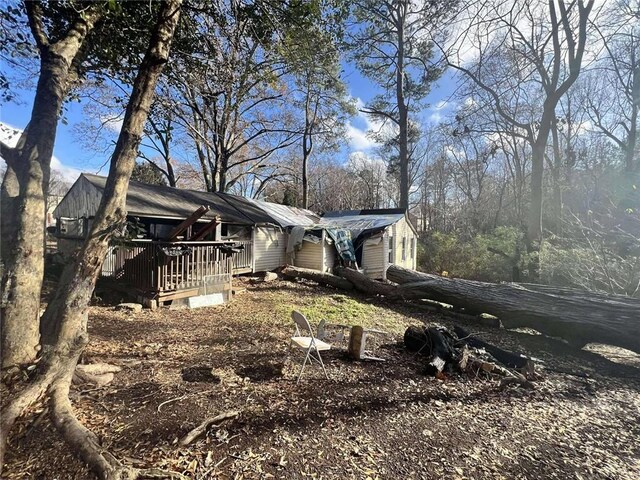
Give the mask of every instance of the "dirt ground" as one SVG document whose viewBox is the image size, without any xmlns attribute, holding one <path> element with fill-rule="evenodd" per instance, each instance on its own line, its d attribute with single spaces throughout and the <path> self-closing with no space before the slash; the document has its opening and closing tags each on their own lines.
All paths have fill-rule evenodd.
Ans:
<svg viewBox="0 0 640 480">
<path fill-rule="evenodd" d="M 90 326 L 91 341 L 83 362 L 108 362 L 124 368 L 107 387 L 78 386 L 71 396 L 80 419 L 99 436 L 104 446 L 124 462 L 137 466 L 158 467 L 182 473 L 189 478 L 254 479 L 450 479 L 640 479 L 640 358 L 608 347 L 606 353 L 614 362 L 593 351 L 575 351 L 562 344 L 539 336 L 471 324 L 465 326 L 486 341 L 531 355 L 545 364 L 534 391 L 515 387 L 500 389 L 496 381 L 456 375 L 441 381 L 421 374 L 424 361 L 405 352 L 399 343 L 406 325 L 428 322 L 452 327 L 452 321 L 405 303 L 391 303 L 308 284 L 280 281 L 250 286 L 228 305 L 192 310 L 144 310 L 138 314 L 117 311 L 108 306 L 91 307 Z M 374 327 L 387 331 L 374 352 L 387 361 L 361 363 L 347 359 L 340 345 L 324 355 L 330 380 L 325 380 L 319 367 L 306 368 L 301 384 L 294 383 L 302 360 L 299 352 L 288 353 L 288 341 L 293 329 L 289 314 L 294 307 L 307 315 L 313 323 L 325 317 L 329 322 Z M 4 479 L 80 479 L 95 478 L 69 451 L 44 415 L 34 424 L 33 415 L 19 425 L 10 445 Z M 236 409 L 241 414 L 184 448 L 177 440 L 208 417 Z"/>
</svg>

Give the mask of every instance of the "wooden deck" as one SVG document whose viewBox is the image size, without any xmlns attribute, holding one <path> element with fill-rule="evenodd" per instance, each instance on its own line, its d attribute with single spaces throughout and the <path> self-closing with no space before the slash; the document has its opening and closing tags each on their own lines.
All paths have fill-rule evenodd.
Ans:
<svg viewBox="0 0 640 480">
<path fill-rule="evenodd" d="M 231 253 L 230 248 L 241 242 L 163 242 L 144 240 L 138 240 L 112 246 L 103 267 L 102 276 L 111 278 L 129 285 L 145 295 L 160 299 L 166 299 L 197 295 L 216 285 L 230 284 L 232 274 L 251 270 L 252 256 L 250 240 L 243 251 Z"/>
</svg>

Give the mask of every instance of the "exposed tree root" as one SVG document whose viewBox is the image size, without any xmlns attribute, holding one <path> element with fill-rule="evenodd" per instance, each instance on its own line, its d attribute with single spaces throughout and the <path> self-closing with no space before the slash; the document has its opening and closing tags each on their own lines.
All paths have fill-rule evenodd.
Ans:
<svg viewBox="0 0 640 480">
<path fill-rule="evenodd" d="M 48 367 L 37 377 L 33 383 L 28 385 L 14 398 L 2 408 L 0 423 L 0 474 L 4 463 L 4 456 L 7 446 L 8 436 L 17 419 L 29 408 L 48 393 L 50 397 L 49 406 L 51 420 L 66 442 L 89 466 L 92 471 L 102 480 L 169 479 L 184 479 L 180 473 L 155 469 L 141 469 L 124 465 L 101 445 L 96 435 L 80 423 L 74 413 L 69 397 L 71 381 L 79 355 L 79 351 L 76 355 L 72 354 L 60 361 L 60 357 L 53 355 L 47 359 Z"/>
<path fill-rule="evenodd" d="M 101 480 L 130 480 L 146 478 L 184 478 L 180 473 L 165 471 L 154 469 L 140 469 L 124 465 L 110 453 L 101 446 L 96 435 L 79 422 L 74 413 L 69 397 L 69 390 L 72 376 L 67 374 L 66 378 L 59 378 L 51 385 L 51 404 L 52 420 L 64 439 L 80 456 Z"/>
</svg>

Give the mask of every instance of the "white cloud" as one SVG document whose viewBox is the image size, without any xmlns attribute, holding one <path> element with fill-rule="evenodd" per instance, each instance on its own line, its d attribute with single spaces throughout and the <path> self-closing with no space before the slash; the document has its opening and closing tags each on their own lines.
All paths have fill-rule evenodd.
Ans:
<svg viewBox="0 0 640 480">
<path fill-rule="evenodd" d="M 347 130 L 346 132 L 349 139 L 349 143 L 352 149 L 359 150 L 369 150 L 377 146 L 377 143 L 367 136 L 367 131 L 356 127 L 349 123 L 347 126 Z"/>
<path fill-rule="evenodd" d="M 377 157 L 373 157 L 364 151 L 355 151 L 349 154 L 349 165 L 353 168 L 358 169 L 381 170 L 386 171 L 386 164 L 381 158 Z"/>
<path fill-rule="evenodd" d="M 456 103 L 445 100 L 441 100 L 429 107 L 430 114 L 427 119 L 427 123 L 434 125 L 441 123 L 445 114 L 453 108 L 455 108 Z"/>
<path fill-rule="evenodd" d="M 360 111 L 365 107 L 365 103 L 359 97 L 355 99 L 358 112 L 356 119 L 358 124 L 363 125 L 363 127 L 357 127 L 351 120 L 347 125 L 347 136 L 349 140 L 350 147 L 354 150 L 359 151 L 368 151 L 380 145 L 377 142 L 367 136 L 368 131 L 377 131 L 381 128 L 381 123 L 371 120 L 370 117 Z"/>
<path fill-rule="evenodd" d="M 433 108 L 436 110 L 440 110 L 444 109 L 448 106 L 449 102 L 445 100 L 440 100 L 442 101 L 437 102 Z"/>
<path fill-rule="evenodd" d="M 577 124 L 576 133 L 577 135 L 581 135 L 587 133 L 588 133 L 593 130 L 593 124 L 590 120 L 586 120 Z"/>
<path fill-rule="evenodd" d="M 54 155 L 51 160 L 51 169 L 61 175 L 66 181 L 73 182 L 77 179 L 81 172 L 80 170 L 65 165 Z M 16 145 L 22 132 L 22 130 L 0 121 L 0 140 L 7 145 L 12 147 Z M 4 159 L 0 158 L 0 163 L 4 165 L 5 164 Z"/>
<path fill-rule="evenodd" d="M 428 119 L 429 123 L 436 124 L 440 123 L 442 119 L 442 115 L 437 111 L 436 111 L 430 115 Z"/>
</svg>

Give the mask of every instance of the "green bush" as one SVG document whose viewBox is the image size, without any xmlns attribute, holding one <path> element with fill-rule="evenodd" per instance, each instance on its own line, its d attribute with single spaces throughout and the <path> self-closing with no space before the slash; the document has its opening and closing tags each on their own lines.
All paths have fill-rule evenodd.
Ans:
<svg viewBox="0 0 640 480">
<path fill-rule="evenodd" d="M 420 246 L 418 250 L 418 261 L 421 270 L 432 273 L 443 274 L 453 277 L 492 282 L 507 281 L 512 281 L 514 276 L 514 266 L 523 269 L 525 257 L 524 253 L 522 232 L 518 229 L 513 227 L 499 227 L 489 233 L 477 235 L 469 240 L 464 240 L 455 233 L 448 233 L 434 232 L 421 239 Z"/>
</svg>

